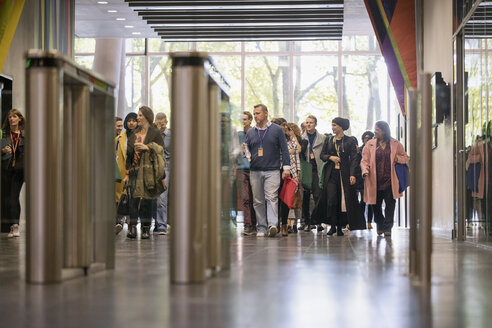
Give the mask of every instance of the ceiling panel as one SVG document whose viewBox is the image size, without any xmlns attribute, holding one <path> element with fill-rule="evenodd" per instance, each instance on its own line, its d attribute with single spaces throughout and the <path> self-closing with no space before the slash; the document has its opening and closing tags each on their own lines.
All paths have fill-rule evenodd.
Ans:
<svg viewBox="0 0 492 328">
<path fill-rule="evenodd" d="M 172 1 L 132 0 L 106 0 L 107 4 L 99 4 L 100 0 L 75 0 L 76 5 L 75 22 L 75 37 L 98 38 L 131 38 L 144 37 L 151 38 L 160 37 L 167 40 L 190 40 L 198 41 L 207 40 L 211 41 L 292 40 L 340 39 L 342 35 L 362 35 L 373 34 L 372 27 L 365 8 L 363 0 L 295 0 L 291 1 L 269 0 L 262 1 L 242 0 L 229 1 L 191 0 Z"/>
<path fill-rule="evenodd" d="M 254 40 L 259 39 L 263 40 L 310 39 L 328 39 L 337 40 L 341 39 L 343 31 L 344 0 L 294 0 L 290 1 L 268 0 L 259 1 L 253 0 L 238 0 L 234 1 L 222 0 L 183 0 L 179 1 L 145 0 L 125 0 L 158 34 L 162 39 L 173 40 Z"/>
</svg>

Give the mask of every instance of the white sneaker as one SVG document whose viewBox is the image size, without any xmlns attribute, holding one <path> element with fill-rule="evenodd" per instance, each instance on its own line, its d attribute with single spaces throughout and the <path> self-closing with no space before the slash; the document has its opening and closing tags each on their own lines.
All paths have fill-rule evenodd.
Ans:
<svg viewBox="0 0 492 328">
<path fill-rule="evenodd" d="M 258 237 L 265 237 L 266 233 L 265 235 L 265 232 L 257 232 L 256 235 Z"/>
<path fill-rule="evenodd" d="M 115 227 L 115 234 L 117 235 L 123 230 L 123 226 L 120 224 L 116 224 Z"/>
<path fill-rule="evenodd" d="M 11 226 L 10 231 L 8 235 L 9 238 L 15 237 L 19 237 L 20 236 L 19 229 L 19 225 L 17 224 L 15 224 Z"/>
</svg>

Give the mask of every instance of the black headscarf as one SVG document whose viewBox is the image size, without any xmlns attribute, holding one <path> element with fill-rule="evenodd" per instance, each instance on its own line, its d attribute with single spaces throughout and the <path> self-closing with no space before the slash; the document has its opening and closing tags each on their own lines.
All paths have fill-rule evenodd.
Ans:
<svg viewBox="0 0 492 328">
<path fill-rule="evenodd" d="M 339 117 L 337 117 L 332 120 L 332 123 L 334 123 L 340 126 L 344 131 L 348 129 L 349 129 L 350 125 L 350 121 L 347 119 Z"/>
</svg>

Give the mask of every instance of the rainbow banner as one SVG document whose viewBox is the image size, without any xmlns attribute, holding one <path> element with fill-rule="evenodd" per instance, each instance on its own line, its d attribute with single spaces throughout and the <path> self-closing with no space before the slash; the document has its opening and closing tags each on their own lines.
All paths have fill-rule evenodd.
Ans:
<svg viewBox="0 0 492 328">
<path fill-rule="evenodd" d="M 25 0 L 0 0 L 0 71 L 2 70 L 13 38 L 24 6 Z"/>
<path fill-rule="evenodd" d="M 406 115 L 406 90 L 409 88 L 417 88 L 417 70 L 416 47 L 415 12 L 415 4 L 414 0 L 364 0 L 365 4 L 367 10 L 380 46 L 381 51 L 386 63 L 389 75 L 395 89 L 395 92 L 403 115 Z"/>
</svg>

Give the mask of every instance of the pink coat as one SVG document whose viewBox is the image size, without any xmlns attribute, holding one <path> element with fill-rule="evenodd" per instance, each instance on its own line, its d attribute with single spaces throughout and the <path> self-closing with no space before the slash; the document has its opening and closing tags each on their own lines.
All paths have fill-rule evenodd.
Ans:
<svg viewBox="0 0 492 328">
<path fill-rule="evenodd" d="M 377 139 L 372 139 L 366 143 L 363 149 L 361 164 L 362 175 L 368 174 L 364 180 L 364 202 L 368 204 L 376 204 L 377 194 L 377 185 L 376 162 L 376 155 Z M 395 139 L 391 138 L 390 142 L 391 154 L 391 181 L 393 196 L 394 199 L 400 198 L 403 194 L 399 194 L 399 184 L 395 168 L 395 163 L 407 164 L 408 160 L 408 156 L 405 151 L 402 144 Z"/>
</svg>

